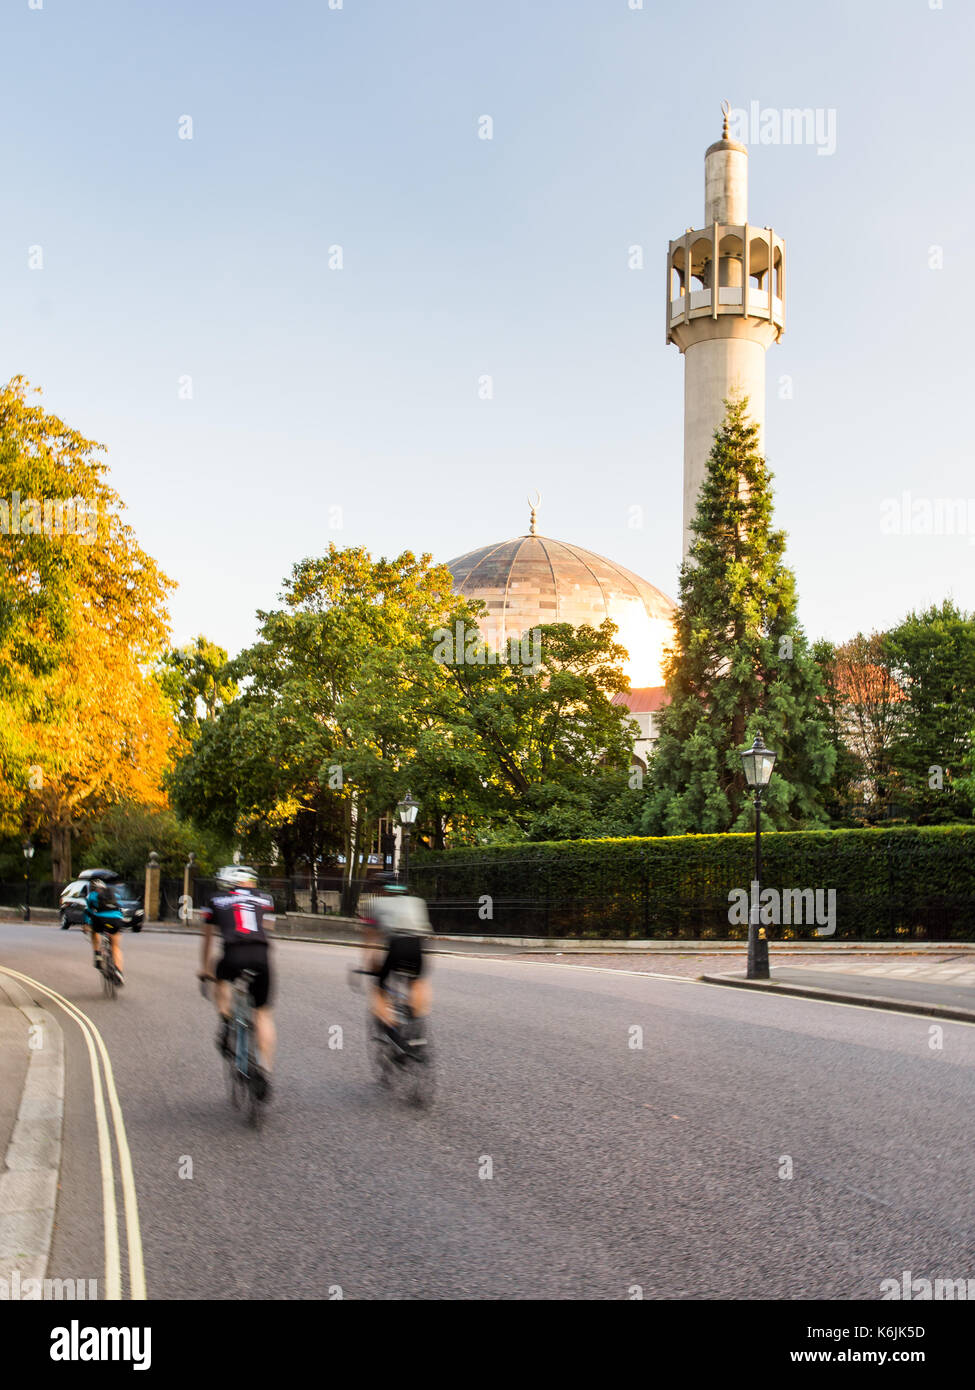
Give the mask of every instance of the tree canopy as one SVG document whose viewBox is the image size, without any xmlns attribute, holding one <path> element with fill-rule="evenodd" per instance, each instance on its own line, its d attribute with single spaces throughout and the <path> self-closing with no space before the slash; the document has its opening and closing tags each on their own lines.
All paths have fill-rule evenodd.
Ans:
<svg viewBox="0 0 975 1390">
<path fill-rule="evenodd" d="M 172 738 L 166 701 L 146 666 L 158 655 L 166 634 L 168 580 L 138 544 L 132 529 L 121 520 L 122 501 L 104 479 L 108 468 L 98 457 L 101 447 L 44 410 L 32 399 L 28 383 L 18 376 L 0 390 L 0 664 L 0 796 L 4 833 L 38 830 L 51 837 L 54 878 L 70 878 L 71 838 L 83 820 L 125 797 L 150 805 L 164 804 L 160 781 Z"/>
<path fill-rule="evenodd" d="M 280 609 L 260 614 L 260 639 L 227 667 L 240 693 L 205 724 L 174 770 L 170 784 L 176 808 L 257 847 L 273 842 L 286 864 L 340 852 L 351 867 L 409 787 L 422 805 L 418 834 L 433 847 L 497 837 L 545 837 L 561 821 L 566 835 L 592 829 L 601 800 L 619 826 L 631 744 L 611 695 L 627 685 L 618 665 L 626 653 L 614 642 L 611 622 L 598 629 L 543 625 L 536 659 L 523 663 L 518 652 L 494 660 L 476 628 L 481 607 L 456 596 L 449 571 L 426 555 L 373 560 L 364 549 L 332 547 L 324 556 L 297 564 L 285 584 Z"/>
</svg>

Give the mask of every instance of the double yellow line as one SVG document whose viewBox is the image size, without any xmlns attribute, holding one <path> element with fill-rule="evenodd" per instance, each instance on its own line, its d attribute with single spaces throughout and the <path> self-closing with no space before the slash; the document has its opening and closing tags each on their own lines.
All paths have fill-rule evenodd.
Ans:
<svg viewBox="0 0 975 1390">
<path fill-rule="evenodd" d="M 127 1240 L 130 1300 L 143 1300 L 147 1298 L 142 1243 L 132 1162 L 109 1054 L 98 1029 L 84 1013 L 62 995 L 28 976 L 5 966 L 0 966 L 0 972 L 54 1001 L 79 1025 L 87 1048 L 92 1075 L 94 1102 L 102 1185 L 105 1261 L 105 1295 L 110 1301 L 123 1298 L 118 1216 L 110 1129 L 108 1119 L 110 1113 L 115 1135 Z M 98 1059 L 104 1072 L 104 1088 Z"/>
</svg>

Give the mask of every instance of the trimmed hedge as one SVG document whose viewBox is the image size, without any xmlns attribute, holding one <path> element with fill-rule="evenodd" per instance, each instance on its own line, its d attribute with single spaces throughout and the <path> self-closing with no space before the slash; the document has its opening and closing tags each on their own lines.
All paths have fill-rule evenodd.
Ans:
<svg viewBox="0 0 975 1390">
<path fill-rule="evenodd" d="M 729 924 L 729 895 L 733 889 L 748 889 L 753 874 L 754 838 L 750 833 L 534 843 L 414 854 L 410 864 L 411 885 L 428 900 L 433 925 L 438 931 L 504 935 L 701 938 L 732 939 L 747 937 L 747 926 Z M 975 939 L 975 826 L 945 826 L 762 833 L 763 888 L 836 890 L 835 939 Z M 813 939 L 816 923 L 768 928 L 770 939 Z M 483 897 L 491 898 L 489 918 Z"/>
</svg>

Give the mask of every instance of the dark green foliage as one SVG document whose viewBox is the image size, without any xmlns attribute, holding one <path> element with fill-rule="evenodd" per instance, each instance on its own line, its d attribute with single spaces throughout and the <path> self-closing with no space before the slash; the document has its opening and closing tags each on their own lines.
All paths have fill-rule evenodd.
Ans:
<svg viewBox="0 0 975 1390">
<path fill-rule="evenodd" d="M 973 802 L 971 782 L 973 739 L 975 724 L 975 619 L 947 600 L 921 613 L 911 613 L 882 639 L 886 661 L 903 694 L 891 759 L 901 785 L 901 796 L 915 822 L 940 823 L 972 815 Z"/>
<path fill-rule="evenodd" d="M 729 892 L 747 887 L 752 879 L 754 839 L 747 833 L 542 843 L 456 850 L 440 855 L 416 855 L 411 868 L 411 883 L 428 900 L 437 930 L 500 934 L 710 938 L 742 938 L 746 928 L 729 926 Z M 975 939 L 975 827 L 946 827 L 780 832 L 763 836 L 763 888 L 836 890 L 837 939 Z M 770 928 L 771 939 L 814 938 L 813 926 Z M 494 916 L 486 916 L 485 894 Z"/>
<path fill-rule="evenodd" d="M 780 756 L 765 808 L 771 823 L 782 830 L 826 823 L 822 792 L 828 786 L 836 755 L 830 738 L 823 680 L 797 619 L 794 575 L 784 564 L 785 535 L 772 527 L 771 476 L 757 450 L 757 429 L 747 418 L 747 401 L 728 402 L 724 428 L 716 436 L 693 525 L 694 541 L 681 573 L 675 649 L 666 671 L 669 706 L 662 712 L 660 736 L 650 765 L 651 789 L 641 828 L 650 833 L 675 834 L 748 829 L 753 819 L 752 803 L 745 787 L 738 750 L 758 733 Z"/>
</svg>

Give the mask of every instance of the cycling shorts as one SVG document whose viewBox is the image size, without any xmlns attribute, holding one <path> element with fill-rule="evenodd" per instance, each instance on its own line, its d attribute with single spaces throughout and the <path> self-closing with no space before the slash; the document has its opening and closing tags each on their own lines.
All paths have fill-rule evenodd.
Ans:
<svg viewBox="0 0 975 1390">
<path fill-rule="evenodd" d="M 89 928 L 93 934 L 106 934 L 113 935 L 119 932 L 125 924 L 122 918 L 90 917 Z"/>
<path fill-rule="evenodd" d="M 223 957 L 216 966 L 216 979 L 233 982 L 245 971 L 253 971 L 254 977 L 250 982 L 250 994 L 254 1007 L 261 1008 L 268 1004 L 271 993 L 271 976 L 267 943 L 251 942 L 226 946 Z"/>
<path fill-rule="evenodd" d="M 420 978 L 425 972 L 423 938 L 415 935 L 395 934 L 390 936 L 386 955 L 379 972 L 377 984 L 380 988 L 384 988 L 389 975 L 393 973 L 400 973 L 409 978 Z"/>
</svg>

